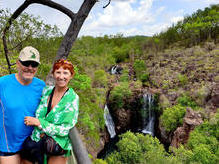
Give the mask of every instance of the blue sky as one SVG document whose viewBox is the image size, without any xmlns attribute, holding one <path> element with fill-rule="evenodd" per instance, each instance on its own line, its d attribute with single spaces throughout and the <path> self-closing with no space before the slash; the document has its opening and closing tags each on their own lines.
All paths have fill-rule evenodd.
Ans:
<svg viewBox="0 0 219 164">
<path fill-rule="evenodd" d="M 199 9 L 203 9 L 210 6 L 210 4 L 219 4 L 219 0 L 111 0 L 111 4 L 107 8 L 103 9 L 102 7 L 109 1 L 106 0 L 99 0 L 94 7 L 85 22 L 78 36 L 88 35 L 95 36 L 111 35 L 122 34 L 125 36 L 141 35 L 152 36 L 152 35 L 160 32 L 180 20 L 186 15 L 189 15 Z M 65 33 L 71 20 L 67 16 L 53 9 L 37 4 L 33 4 L 24 11 L 31 14 L 36 16 L 40 16 L 43 21 L 48 24 L 54 25 L 55 24 L 60 28 L 63 33 Z M 13 12 L 18 6 L 24 2 L 24 0 L 0 0 L 0 8 L 9 8 Z M 80 6 L 83 0 L 53 0 L 62 4 L 75 12 L 76 12 Z"/>
</svg>

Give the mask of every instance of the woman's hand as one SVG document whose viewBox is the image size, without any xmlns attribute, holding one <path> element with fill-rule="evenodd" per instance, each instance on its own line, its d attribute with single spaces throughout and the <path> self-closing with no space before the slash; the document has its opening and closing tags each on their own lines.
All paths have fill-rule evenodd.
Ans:
<svg viewBox="0 0 219 164">
<path fill-rule="evenodd" d="M 26 116 L 24 119 L 24 124 L 28 126 L 39 126 L 40 124 L 40 123 L 39 119 L 38 119 L 34 117 Z"/>
</svg>

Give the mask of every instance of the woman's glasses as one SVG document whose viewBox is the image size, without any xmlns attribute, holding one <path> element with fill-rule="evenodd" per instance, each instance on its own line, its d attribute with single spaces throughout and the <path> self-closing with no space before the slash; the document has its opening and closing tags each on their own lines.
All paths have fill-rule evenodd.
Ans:
<svg viewBox="0 0 219 164">
<path fill-rule="evenodd" d="M 39 63 L 38 63 L 34 61 L 23 61 L 19 60 L 19 61 L 23 66 L 28 67 L 31 65 L 31 67 L 35 68 L 38 67 Z"/>
</svg>

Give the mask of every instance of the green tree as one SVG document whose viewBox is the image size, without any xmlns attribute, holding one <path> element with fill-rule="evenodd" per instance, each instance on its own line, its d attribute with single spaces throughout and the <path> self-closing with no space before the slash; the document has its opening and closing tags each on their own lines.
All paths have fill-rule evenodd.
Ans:
<svg viewBox="0 0 219 164">
<path fill-rule="evenodd" d="M 115 86 L 110 93 L 110 98 L 109 96 L 110 104 L 110 108 L 114 110 L 121 109 L 125 104 L 125 100 L 129 99 L 131 97 L 132 93 L 132 92 L 129 88 L 129 84 L 126 82 L 123 82 L 119 83 L 119 85 Z"/>
<path fill-rule="evenodd" d="M 182 125 L 183 121 L 183 118 L 186 112 L 186 108 L 180 105 L 175 105 L 175 106 L 168 108 L 164 109 L 163 113 L 160 118 L 162 126 L 164 127 L 167 132 L 174 131 L 178 126 Z"/>
</svg>

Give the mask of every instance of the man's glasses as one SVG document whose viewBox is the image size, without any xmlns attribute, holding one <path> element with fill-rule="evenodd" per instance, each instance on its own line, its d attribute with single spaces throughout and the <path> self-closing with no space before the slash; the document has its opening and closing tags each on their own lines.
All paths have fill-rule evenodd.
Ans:
<svg viewBox="0 0 219 164">
<path fill-rule="evenodd" d="M 38 67 L 39 63 L 38 63 L 34 61 L 23 61 L 19 60 L 22 65 L 26 67 L 29 67 L 30 65 L 34 68 Z"/>
</svg>

